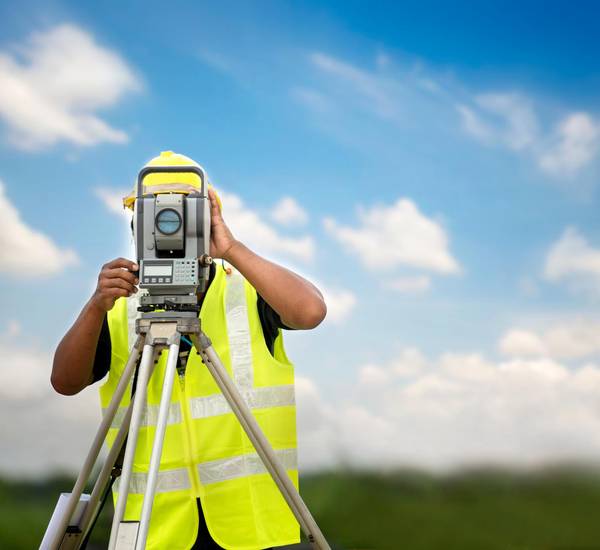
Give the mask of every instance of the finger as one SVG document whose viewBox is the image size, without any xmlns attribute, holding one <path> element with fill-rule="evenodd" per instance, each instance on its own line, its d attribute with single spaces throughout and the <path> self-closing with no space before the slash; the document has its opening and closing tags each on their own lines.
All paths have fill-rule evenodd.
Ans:
<svg viewBox="0 0 600 550">
<path fill-rule="evenodd" d="M 209 188 L 208 194 L 209 192 L 209 197 L 211 205 L 211 217 L 215 218 L 221 218 L 221 211 L 215 194 L 213 190 Z"/>
<path fill-rule="evenodd" d="M 209 188 L 208 191 L 208 193 L 211 203 L 212 204 L 216 202 L 216 196 L 215 192 L 213 188 Z"/>
<path fill-rule="evenodd" d="M 136 271 L 140 268 L 136 263 L 130 260 L 120 257 L 109 262 L 102 267 L 110 269 L 117 268 L 124 268 L 130 271 Z"/>
<path fill-rule="evenodd" d="M 107 279 L 104 281 L 103 288 L 107 290 L 115 288 L 121 288 L 125 290 L 130 293 L 134 293 L 137 292 L 137 288 L 126 280 L 119 278 L 114 278 L 110 279 Z"/>
<path fill-rule="evenodd" d="M 131 294 L 126 290 L 121 288 L 111 288 L 106 291 L 107 296 L 108 295 L 114 297 L 127 297 Z"/>
<path fill-rule="evenodd" d="M 102 276 L 108 279 L 119 278 L 124 279 L 130 283 L 134 285 L 138 283 L 138 279 L 135 274 L 125 269 L 121 268 L 116 268 L 112 269 L 107 269 L 102 271 Z"/>
</svg>

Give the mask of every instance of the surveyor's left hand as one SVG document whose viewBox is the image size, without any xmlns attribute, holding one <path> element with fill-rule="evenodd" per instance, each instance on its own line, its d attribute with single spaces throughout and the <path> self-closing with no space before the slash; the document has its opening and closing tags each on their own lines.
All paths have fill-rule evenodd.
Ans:
<svg viewBox="0 0 600 550">
<path fill-rule="evenodd" d="M 208 193 L 211 205 L 211 228 L 210 255 L 214 258 L 228 259 L 227 256 L 231 248 L 236 244 L 236 240 L 222 218 L 221 211 L 213 189 L 208 189 Z"/>
</svg>

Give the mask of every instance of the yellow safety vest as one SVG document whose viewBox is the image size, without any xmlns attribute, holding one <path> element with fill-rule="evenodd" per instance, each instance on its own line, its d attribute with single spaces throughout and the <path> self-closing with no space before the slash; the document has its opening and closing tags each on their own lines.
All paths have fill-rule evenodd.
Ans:
<svg viewBox="0 0 600 550">
<path fill-rule="evenodd" d="M 189 549 L 197 538 L 198 516 L 196 498 L 200 498 L 208 529 L 214 540 L 225 549 L 253 550 L 299 542 L 299 526 L 273 481 L 196 350 L 192 347 L 184 378 L 174 385 L 147 544 L 148 549 Z M 215 276 L 209 287 L 200 312 L 201 328 L 207 335 L 296 487 L 298 487 L 294 369 L 284 350 L 281 331 L 275 342 L 273 356 L 266 345 L 256 305 L 257 292 L 233 267 L 230 275 L 218 266 Z M 139 520 L 157 419 L 167 357 L 166 349 L 161 354 L 149 384 L 147 404 L 138 439 L 124 520 Z M 135 339 L 136 299 L 119 298 L 108 315 L 112 352 L 108 379 L 99 389 L 103 410 L 109 404 Z M 130 401 L 130 389 L 123 398 L 107 439 L 110 447 L 113 442 Z M 112 494 L 116 503 L 118 480 Z"/>
</svg>

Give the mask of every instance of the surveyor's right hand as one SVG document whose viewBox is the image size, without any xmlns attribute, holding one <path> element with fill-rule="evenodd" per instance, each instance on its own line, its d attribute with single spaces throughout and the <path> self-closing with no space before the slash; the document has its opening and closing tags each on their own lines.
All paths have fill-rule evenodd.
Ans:
<svg viewBox="0 0 600 550">
<path fill-rule="evenodd" d="M 107 313 L 112 308 L 117 298 L 130 296 L 138 290 L 136 286 L 139 281 L 137 276 L 134 272 L 139 269 L 138 265 L 134 262 L 123 258 L 117 258 L 103 265 L 99 275 L 96 289 L 92 298 L 93 303 Z"/>
</svg>

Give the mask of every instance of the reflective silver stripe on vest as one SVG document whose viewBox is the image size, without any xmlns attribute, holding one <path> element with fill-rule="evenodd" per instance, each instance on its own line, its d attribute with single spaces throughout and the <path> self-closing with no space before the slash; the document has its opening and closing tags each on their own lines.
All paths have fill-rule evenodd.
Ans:
<svg viewBox="0 0 600 550">
<path fill-rule="evenodd" d="M 291 406 L 295 405 L 295 393 L 293 385 L 281 385 L 279 386 L 263 387 L 248 389 L 241 389 L 240 393 L 246 403 L 250 409 L 260 409 L 274 407 Z M 209 396 L 193 398 L 189 399 L 192 418 L 197 419 L 212 417 L 220 415 L 233 413 L 223 394 L 214 394 Z"/>
<path fill-rule="evenodd" d="M 244 277 L 234 268 L 226 286 L 225 307 L 226 321 L 232 372 L 234 381 L 240 390 L 253 388 L 253 371 L 251 343 L 245 292 Z"/>
<path fill-rule="evenodd" d="M 268 473 L 260 458 L 255 452 L 250 454 L 240 455 L 228 458 L 200 463 L 197 467 L 200 481 L 205 485 L 253 475 Z M 297 454 L 296 449 L 280 449 L 275 451 L 275 454 L 286 470 L 293 470 L 297 469 Z"/>
<path fill-rule="evenodd" d="M 189 475 L 186 468 L 180 468 L 178 469 L 159 471 L 157 480 L 156 493 L 162 493 L 190 489 L 191 485 Z M 146 489 L 148 474 L 143 472 L 133 472 L 130 481 L 128 494 L 144 494 Z M 120 485 L 120 476 L 114 484 L 114 491 L 118 493 Z"/>
<path fill-rule="evenodd" d="M 146 405 L 142 418 L 141 426 L 156 426 L 158 419 L 159 409 L 159 405 Z M 168 425 L 180 423 L 182 422 L 181 408 L 178 402 L 170 403 L 167 421 Z M 119 407 L 111 424 L 111 428 L 116 429 L 120 428 L 127 411 L 127 407 Z M 105 414 L 107 409 L 103 407 L 103 415 Z"/>
</svg>

